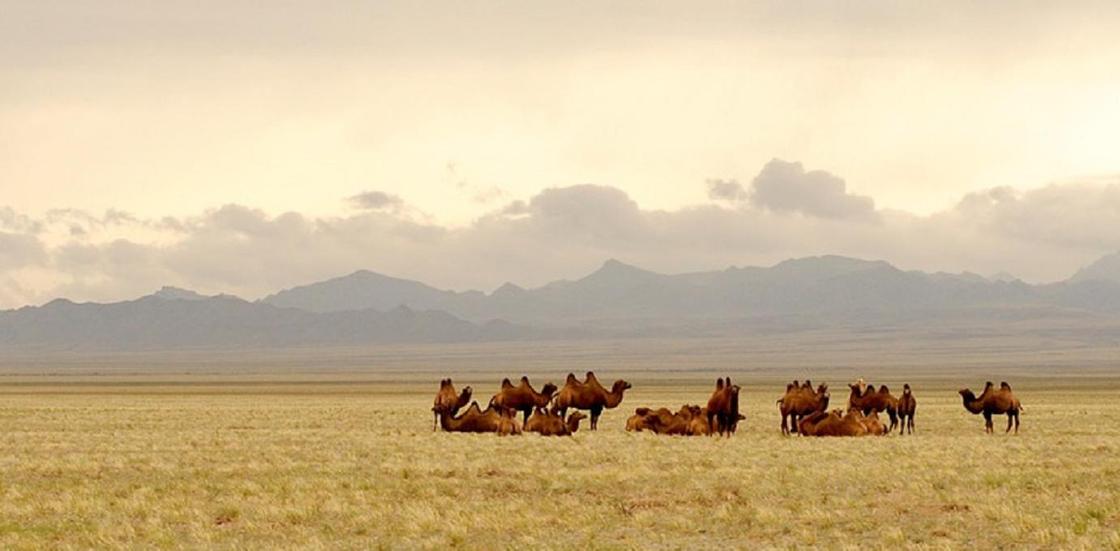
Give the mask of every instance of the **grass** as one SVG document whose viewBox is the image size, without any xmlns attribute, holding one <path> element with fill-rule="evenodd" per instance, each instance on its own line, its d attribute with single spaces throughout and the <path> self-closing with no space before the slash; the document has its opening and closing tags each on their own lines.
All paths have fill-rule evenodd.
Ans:
<svg viewBox="0 0 1120 551">
<path fill-rule="evenodd" d="M 1120 382 L 1091 368 L 1080 375 L 1057 378 L 1042 371 L 1010 371 L 1009 377 L 1025 406 L 1019 436 L 984 435 L 982 417 L 966 414 L 955 391 L 963 384 L 979 387 L 985 377 L 922 366 L 905 368 L 919 401 L 916 436 L 849 439 L 782 438 L 775 405 L 789 371 L 731 372 L 745 388 L 742 403 L 748 418 L 734 439 L 667 437 L 623 432 L 624 420 L 636 406 L 668 406 L 706 401 L 714 372 L 652 373 L 633 362 L 618 367 L 635 386 L 619 409 L 606 412 L 597 433 L 583 430 L 570 439 L 433 433 L 429 406 L 442 371 L 344 371 L 232 375 L 146 371 L 144 375 L 8 374 L 0 384 L 0 547 L 13 549 L 154 547 L 311 548 L 676 548 L 747 547 L 1120 548 Z M 472 384 L 482 402 L 495 390 L 501 374 L 452 366 L 458 384 Z M 818 365 L 809 372 L 832 383 L 835 403 L 851 370 Z M 533 372 L 534 381 L 561 380 L 570 363 L 542 361 Z M 610 365 L 595 365 L 603 379 L 614 379 Z M 903 377 L 868 379 L 901 387 Z"/>
</svg>

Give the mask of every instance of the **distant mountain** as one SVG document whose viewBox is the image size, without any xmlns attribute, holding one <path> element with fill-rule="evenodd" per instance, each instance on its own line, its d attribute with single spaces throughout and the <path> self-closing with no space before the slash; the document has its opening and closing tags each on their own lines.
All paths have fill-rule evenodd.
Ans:
<svg viewBox="0 0 1120 551">
<path fill-rule="evenodd" d="M 1120 252 L 1105 256 L 1080 270 L 1071 277 L 1070 282 L 1104 281 L 1120 283 Z"/>
<path fill-rule="evenodd" d="M 60 298 L 43 306 L 0 312 L 0 349 L 43 350 L 127 350 L 306 346 L 412 342 L 457 342 L 519 338 L 529 335 L 525 329 L 505 322 L 496 322 L 480 325 L 462 320 L 444 312 L 416 311 L 402 306 L 385 312 L 370 310 L 320 313 L 249 302 L 230 296 L 205 297 L 162 291 L 137 300 L 107 304 L 86 303 L 78 304 Z"/>
<path fill-rule="evenodd" d="M 132 301 L 108 304 L 77 304 L 61 299 L 42 306 L 0 312 L 0 349 L 172 349 L 202 347 L 268 347 L 557 338 L 726 336 L 754 332 L 784 332 L 818 329 L 880 330 L 904 327 L 918 328 L 939 327 L 966 333 L 973 330 L 996 331 L 1010 323 L 1026 323 L 1035 330 L 1103 327 L 1120 320 L 1120 281 L 1106 278 L 1114 260 L 1103 259 L 1067 282 L 1033 286 L 1016 279 L 989 279 L 971 273 L 953 274 L 901 270 L 888 263 L 835 256 L 823 256 L 788 260 L 769 267 L 733 267 L 722 270 L 669 275 L 650 271 L 612 259 L 583 278 L 526 289 L 508 282 L 491 293 L 443 291 L 422 283 L 364 271 L 279 292 L 255 303 L 226 295 L 207 297 L 188 290 L 166 287 L 152 295 Z"/>
</svg>

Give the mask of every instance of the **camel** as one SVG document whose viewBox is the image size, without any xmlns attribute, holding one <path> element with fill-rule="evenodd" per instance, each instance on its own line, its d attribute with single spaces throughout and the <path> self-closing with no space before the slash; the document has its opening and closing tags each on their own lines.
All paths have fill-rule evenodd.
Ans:
<svg viewBox="0 0 1120 551">
<path fill-rule="evenodd" d="M 799 431 L 799 424 L 798 419 L 817 412 L 826 411 L 829 403 L 830 397 L 827 384 L 822 383 L 815 392 L 808 380 L 805 385 L 799 385 L 796 380 L 787 386 L 785 395 L 777 401 L 782 416 L 781 421 L 781 427 L 783 435 L 788 435 Z"/>
<path fill-rule="evenodd" d="M 1019 424 L 1019 415 L 1023 408 L 1020 402 L 1014 395 L 1008 382 L 1001 382 L 1000 389 L 995 389 L 993 383 L 989 381 L 980 397 L 976 397 L 970 389 L 963 389 L 958 392 L 962 397 L 965 409 L 974 414 L 983 414 L 985 421 L 985 433 L 994 433 L 992 417 L 993 414 L 1006 414 L 1008 418 L 1008 424 L 1005 433 L 1010 432 L 1013 424 L 1017 435 Z"/>
<path fill-rule="evenodd" d="M 482 411 L 477 402 L 471 402 L 470 406 L 462 415 L 455 417 L 448 411 L 440 411 L 440 422 L 443 429 L 448 432 L 471 432 L 478 433 L 493 432 L 502 436 L 509 435 L 521 434 L 521 428 L 515 418 L 515 411 L 497 406 L 491 406 Z"/>
<path fill-rule="evenodd" d="M 868 416 L 863 416 L 860 412 L 861 417 L 860 421 L 862 422 L 869 435 L 881 436 L 887 434 L 887 429 L 881 422 L 877 412 L 873 412 Z"/>
<path fill-rule="evenodd" d="M 717 379 L 716 388 L 713 392 L 707 405 L 707 419 L 710 427 L 709 434 L 717 433 L 721 436 L 725 435 L 729 437 L 735 432 L 740 416 L 738 408 L 738 397 L 741 387 L 732 383 L 729 376 L 725 379 Z"/>
<path fill-rule="evenodd" d="M 842 416 L 840 410 L 829 412 L 822 410 L 811 414 L 801 420 L 799 429 L 802 435 L 809 436 L 863 436 L 869 434 L 863 420 L 863 414 L 857 410 L 851 410 Z"/>
<path fill-rule="evenodd" d="M 447 378 L 440 381 L 440 389 L 437 393 L 432 410 L 434 414 L 433 429 L 434 432 L 441 413 L 447 412 L 453 415 L 470 401 L 472 390 L 470 386 L 464 387 L 461 394 L 457 395 L 451 379 Z"/>
<path fill-rule="evenodd" d="M 899 433 L 900 436 L 908 432 L 912 435 L 914 423 L 914 417 L 916 409 L 916 400 L 913 395 L 909 384 L 904 384 L 903 392 L 902 396 L 898 399 L 897 412 L 900 420 Z"/>
<path fill-rule="evenodd" d="M 711 435 L 711 426 L 708 421 L 707 408 L 698 406 L 690 406 L 690 412 L 692 417 L 688 424 L 687 435 Z"/>
<path fill-rule="evenodd" d="M 545 407 L 536 407 L 532 416 L 525 422 L 524 431 L 529 432 L 536 432 L 544 436 L 557 436 L 570 435 L 578 431 L 579 422 L 588 416 L 578 411 L 573 412 L 566 421 L 561 416 L 550 412 Z"/>
<path fill-rule="evenodd" d="M 874 412 L 886 411 L 890 420 L 888 431 L 892 430 L 898 425 L 897 410 L 897 400 L 890 392 L 887 386 L 883 385 L 876 391 L 874 385 L 867 385 L 865 390 L 860 390 L 860 383 L 849 384 L 851 390 L 848 407 L 858 409 L 866 416 Z"/>
<path fill-rule="evenodd" d="M 539 393 L 534 390 L 527 377 L 522 376 L 519 385 L 515 386 L 508 379 L 503 379 L 499 393 L 493 396 L 491 400 L 492 404 L 516 410 L 523 414 L 523 423 L 527 423 L 530 416 L 534 409 L 540 407 L 546 407 L 551 401 L 558 387 L 550 382 L 545 384 Z"/>
<path fill-rule="evenodd" d="M 606 390 L 599 382 L 593 372 L 588 371 L 584 382 L 579 382 L 573 374 L 569 373 L 564 386 L 556 395 L 552 408 L 554 412 L 564 416 L 568 408 L 590 410 L 590 430 L 597 430 L 598 419 L 604 409 L 612 409 L 618 406 L 623 400 L 624 392 L 632 387 L 629 383 L 621 379 L 614 382 L 610 391 Z"/>
</svg>

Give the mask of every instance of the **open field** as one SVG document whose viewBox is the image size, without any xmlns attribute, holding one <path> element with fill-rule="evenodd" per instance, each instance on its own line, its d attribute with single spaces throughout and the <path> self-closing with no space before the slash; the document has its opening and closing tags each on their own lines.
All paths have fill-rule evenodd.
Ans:
<svg viewBox="0 0 1120 551">
<path fill-rule="evenodd" d="M 3 548 L 164 546 L 168 547 L 417 547 L 696 548 L 727 544 L 746 547 L 1040 547 L 1120 549 L 1120 378 L 1108 349 L 1070 350 L 1051 355 L 958 355 L 955 363 L 886 347 L 875 363 L 872 350 L 760 351 L 753 360 L 734 349 L 709 345 L 703 354 L 611 349 L 476 350 L 455 363 L 447 350 L 393 351 L 391 356 L 348 356 L 320 369 L 265 368 L 266 360 L 244 360 L 259 367 L 231 374 L 211 362 L 147 363 L 155 360 L 105 360 L 104 364 L 59 362 L 53 371 L 23 364 L 6 367 L 0 379 L 0 542 Z M 598 432 L 557 439 L 433 433 L 429 407 L 440 375 L 475 387 L 477 398 L 485 403 L 501 375 L 531 374 L 537 384 L 590 368 L 609 380 L 621 375 L 635 384 L 620 409 L 606 412 Z M 860 375 L 896 388 L 911 381 L 919 402 L 915 437 L 809 439 L 780 437 L 775 403 L 785 380 L 808 376 L 832 383 L 834 404 L 846 399 L 843 382 Z M 704 403 L 719 365 L 744 386 L 745 423 L 734 439 L 664 437 L 621 430 L 633 407 Z M 977 389 L 988 378 L 1011 381 L 1024 406 L 1020 436 L 984 435 L 982 418 L 966 414 L 955 391 L 963 384 Z M 521 356 L 538 358 L 521 371 L 510 366 Z M 446 371 L 418 367 L 426 361 L 450 366 Z M 681 371 L 659 365 L 680 360 Z"/>
</svg>

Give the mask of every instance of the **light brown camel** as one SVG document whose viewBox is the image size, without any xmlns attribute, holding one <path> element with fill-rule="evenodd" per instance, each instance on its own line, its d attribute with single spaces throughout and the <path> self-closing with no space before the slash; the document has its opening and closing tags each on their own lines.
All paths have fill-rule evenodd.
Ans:
<svg viewBox="0 0 1120 551">
<path fill-rule="evenodd" d="M 899 435 L 908 433 L 912 434 L 914 425 L 914 417 L 916 410 L 916 400 L 913 395 L 909 384 L 904 384 L 903 392 L 898 401 L 897 412 L 900 420 Z"/>
<path fill-rule="evenodd" d="M 867 431 L 869 435 L 881 436 L 887 434 L 887 429 L 881 422 L 877 412 L 872 412 L 869 416 L 864 416 L 860 413 L 861 417 L 860 419 Z"/>
<path fill-rule="evenodd" d="M 842 415 L 838 409 L 831 412 L 818 411 L 802 419 L 800 423 L 801 434 L 807 436 L 863 436 L 868 434 L 867 429 L 863 422 L 863 414 L 857 410 L 852 410 Z"/>
<path fill-rule="evenodd" d="M 523 376 L 516 387 L 507 379 L 503 379 L 499 393 L 491 397 L 491 404 L 497 405 L 518 411 L 523 414 L 523 422 L 527 422 L 534 409 L 540 407 L 546 407 L 551 401 L 557 390 L 557 386 L 550 382 L 545 384 L 539 393 L 533 388 L 527 377 Z"/>
<path fill-rule="evenodd" d="M 569 373 L 565 384 L 555 396 L 552 410 L 564 417 L 568 408 L 590 410 L 590 430 L 597 430 L 598 419 L 604 409 L 611 409 L 617 407 L 623 400 L 624 392 L 632 387 L 629 383 L 621 379 L 614 382 L 610 391 L 606 390 L 598 381 L 594 373 L 589 371 L 586 375 L 584 383 L 579 382 L 573 374 Z"/>
<path fill-rule="evenodd" d="M 716 387 L 711 396 L 707 405 L 707 418 L 710 428 L 709 434 L 717 433 L 722 436 L 730 436 L 735 432 L 740 416 L 738 406 L 740 386 L 732 384 L 730 377 L 724 379 L 717 379 Z"/>
<path fill-rule="evenodd" d="M 800 385 L 796 380 L 787 386 L 785 395 L 777 401 L 781 415 L 781 430 L 784 435 L 799 432 L 799 418 L 818 412 L 827 410 L 830 398 L 827 384 L 822 383 L 814 392 L 810 382 L 806 380 L 805 385 Z"/>
<path fill-rule="evenodd" d="M 433 429 L 434 432 L 441 413 L 447 412 L 453 415 L 460 409 L 470 402 L 472 391 L 470 386 L 464 387 L 461 394 L 457 394 L 451 379 L 447 378 L 440 381 L 440 388 L 435 397 L 434 404 L 432 410 L 434 414 Z"/>
<path fill-rule="evenodd" d="M 440 422 L 443 429 L 449 432 L 471 432 L 478 433 L 493 432 L 503 436 L 517 434 L 521 434 L 521 428 L 515 417 L 516 411 L 496 406 L 491 406 L 482 411 L 477 402 L 472 402 L 470 406 L 462 415 L 455 417 L 449 412 L 445 411 L 440 413 Z"/>
<path fill-rule="evenodd" d="M 706 409 L 699 406 L 686 404 L 675 413 L 667 408 L 654 409 L 645 407 L 637 408 L 634 415 L 629 418 L 627 424 L 627 431 L 636 432 L 647 431 L 662 435 L 708 435 L 710 431 L 706 416 Z"/>
<path fill-rule="evenodd" d="M 1022 409 L 1021 403 L 1014 395 L 1009 384 L 1001 381 L 1000 389 L 996 389 L 993 383 L 989 381 L 980 397 L 976 397 L 970 389 L 963 389 L 959 391 L 965 407 L 970 413 L 983 415 L 985 419 L 985 427 L 986 433 L 994 433 L 992 417 L 993 414 L 1005 414 L 1009 417 L 1006 432 L 1010 432 L 1013 424 L 1017 435 L 1019 424 L 1019 415 Z"/>
<path fill-rule="evenodd" d="M 635 409 L 635 413 L 628 418 L 626 425 L 626 431 L 631 432 L 654 431 L 659 418 L 652 414 L 652 410 L 647 407 L 640 407 Z"/>
<path fill-rule="evenodd" d="M 889 388 L 883 384 L 877 391 L 873 385 L 867 385 L 865 390 L 861 391 L 859 383 L 849 385 L 851 390 L 848 407 L 858 409 L 866 416 L 874 412 L 886 411 L 890 420 L 888 432 L 896 427 L 898 422 L 897 413 L 897 405 L 898 401 L 890 392 Z"/>
<path fill-rule="evenodd" d="M 566 421 L 557 414 L 549 412 L 545 407 L 536 407 L 532 416 L 525 423 L 524 430 L 528 432 L 537 432 L 544 436 L 556 436 L 569 435 L 577 431 L 581 420 L 587 417 L 583 412 L 576 411 L 571 414 Z"/>
<path fill-rule="evenodd" d="M 698 406 L 691 406 L 690 409 L 692 417 L 688 425 L 687 435 L 711 435 L 711 426 L 708 421 L 707 408 Z"/>
</svg>

